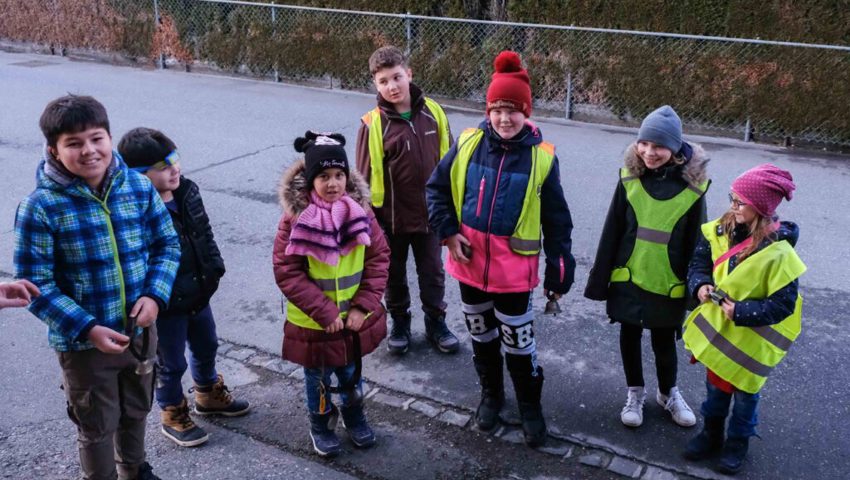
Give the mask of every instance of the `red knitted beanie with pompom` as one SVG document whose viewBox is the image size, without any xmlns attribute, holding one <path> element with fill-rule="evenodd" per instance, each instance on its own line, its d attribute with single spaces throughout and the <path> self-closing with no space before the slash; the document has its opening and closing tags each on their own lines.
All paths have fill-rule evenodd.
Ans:
<svg viewBox="0 0 850 480">
<path fill-rule="evenodd" d="M 528 73 L 522 66 L 521 60 L 518 54 L 512 51 L 501 51 L 494 60 L 494 71 L 491 82 L 488 88 L 486 98 L 486 111 L 488 115 L 492 108 L 512 108 L 521 112 L 527 117 L 531 117 L 532 105 L 531 89 Z"/>
</svg>

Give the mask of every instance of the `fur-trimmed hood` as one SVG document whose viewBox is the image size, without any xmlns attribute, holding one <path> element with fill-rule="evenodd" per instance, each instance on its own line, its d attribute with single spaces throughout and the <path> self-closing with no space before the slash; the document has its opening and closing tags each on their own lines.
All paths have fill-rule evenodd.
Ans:
<svg viewBox="0 0 850 480">
<path fill-rule="evenodd" d="M 692 149 L 692 154 L 689 159 L 683 155 L 676 156 L 673 160 L 678 162 L 682 177 L 686 182 L 692 185 L 699 185 L 709 178 L 706 169 L 710 159 L 704 149 L 699 144 L 689 144 Z M 638 155 L 635 142 L 626 149 L 624 156 L 624 164 L 633 176 L 642 177 L 646 171 L 645 165 Z"/>
<path fill-rule="evenodd" d="M 278 193 L 280 205 L 286 213 L 297 215 L 304 211 L 309 203 L 309 193 L 310 189 L 305 174 L 305 163 L 303 159 L 293 163 L 283 174 L 278 185 Z M 360 173 L 354 169 L 350 169 L 347 179 L 346 190 L 349 196 L 357 202 L 369 213 L 370 209 L 370 193 L 368 185 Z"/>
</svg>

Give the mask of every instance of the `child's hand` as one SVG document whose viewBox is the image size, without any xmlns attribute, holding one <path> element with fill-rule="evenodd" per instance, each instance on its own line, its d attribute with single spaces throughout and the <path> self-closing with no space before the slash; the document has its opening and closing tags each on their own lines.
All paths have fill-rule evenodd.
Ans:
<svg viewBox="0 0 850 480">
<path fill-rule="evenodd" d="M 357 307 L 349 309 L 346 321 L 346 329 L 357 332 L 362 328 L 366 318 L 366 313 L 365 313 Z"/>
<path fill-rule="evenodd" d="M 129 346 L 130 338 L 109 328 L 100 325 L 96 325 L 90 330 L 88 336 L 88 340 L 101 352 L 109 354 L 120 354 Z"/>
<path fill-rule="evenodd" d="M 723 310 L 726 316 L 730 320 L 734 320 L 735 302 L 729 297 L 725 297 L 720 305 Z"/>
<path fill-rule="evenodd" d="M 464 246 L 469 249 L 470 244 L 469 240 L 464 236 L 459 233 L 446 238 L 448 239 L 446 240 L 449 253 L 454 261 L 463 264 L 469 263 L 470 259 L 464 255 L 463 250 Z"/>
<path fill-rule="evenodd" d="M 156 301 L 151 298 L 146 296 L 141 296 L 136 302 L 130 312 L 130 316 L 135 316 L 137 326 L 145 328 L 150 326 L 156 319 L 158 315 L 159 307 Z"/>
<path fill-rule="evenodd" d="M 715 290 L 714 286 L 709 284 L 705 284 L 700 287 L 698 291 L 698 298 L 701 304 L 711 300 L 709 294 Z"/>
<path fill-rule="evenodd" d="M 0 283 L 0 308 L 11 307 L 26 307 L 31 301 L 32 297 L 39 296 L 41 291 L 32 283 L 24 278 L 13 282 Z"/>
<path fill-rule="evenodd" d="M 330 334 L 335 333 L 340 331 L 344 328 L 344 324 L 342 319 L 338 315 L 335 320 L 329 325 L 323 328 L 325 332 Z"/>
</svg>

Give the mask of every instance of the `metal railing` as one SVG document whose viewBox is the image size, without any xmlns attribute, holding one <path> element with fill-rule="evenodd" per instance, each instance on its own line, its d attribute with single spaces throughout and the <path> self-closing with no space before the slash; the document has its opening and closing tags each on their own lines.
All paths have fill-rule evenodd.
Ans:
<svg viewBox="0 0 850 480">
<path fill-rule="evenodd" d="M 662 104 L 673 104 L 690 132 L 721 134 L 756 140 L 850 146 L 850 47 L 607 29 L 427 17 L 220 0 L 88 0 L 107 13 L 116 38 L 112 45 L 94 45 L 79 41 L 10 35 L 0 20 L 0 37 L 77 47 L 116 50 L 149 57 L 163 67 L 176 65 L 347 89 L 372 89 L 366 61 L 376 47 L 393 43 L 408 52 L 416 81 L 427 93 L 449 103 L 481 106 L 492 71 L 492 60 L 503 48 L 520 52 L 531 76 L 536 113 L 593 122 L 636 125 L 645 114 Z M 56 0 L 44 4 L 63 4 L 75 0 Z M 53 22 L 62 22 L 61 15 L 53 12 Z"/>
</svg>

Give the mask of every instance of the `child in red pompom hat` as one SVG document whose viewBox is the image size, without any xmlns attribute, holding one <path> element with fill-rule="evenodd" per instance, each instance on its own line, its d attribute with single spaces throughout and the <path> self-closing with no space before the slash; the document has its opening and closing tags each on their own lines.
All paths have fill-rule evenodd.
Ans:
<svg viewBox="0 0 850 480">
<path fill-rule="evenodd" d="M 546 238 L 542 245 L 546 257 L 544 293 L 550 300 L 556 300 L 568 291 L 573 282 L 575 262 L 571 252 L 571 217 L 560 182 L 558 161 L 552 144 L 543 142 L 540 130 L 527 120 L 531 110 L 531 94 L 528 75 L 516 52 L 504 51 L 494 61 L 495 71 L 487 93 L 486 118 L 478 127 L 465 130 L 434 171 L 426 187 L 430 224 L 439 237 L 448 247 L 447 272 L 459 281 L 464 317 L 472 339 L 473 359 L 482 389 L 481 398 L 475 417 L 478 427 L 485 431 L 495 428 L 504 402 L 503 361 L 507 366 L 516 392 L 526 444 L 536 447 L 545 442 L 547 433 L 540 403 L 544 372 L 537 362 L 531 293 L 539 283 L 538 273 L 541 235 Z"/>
</svg>

